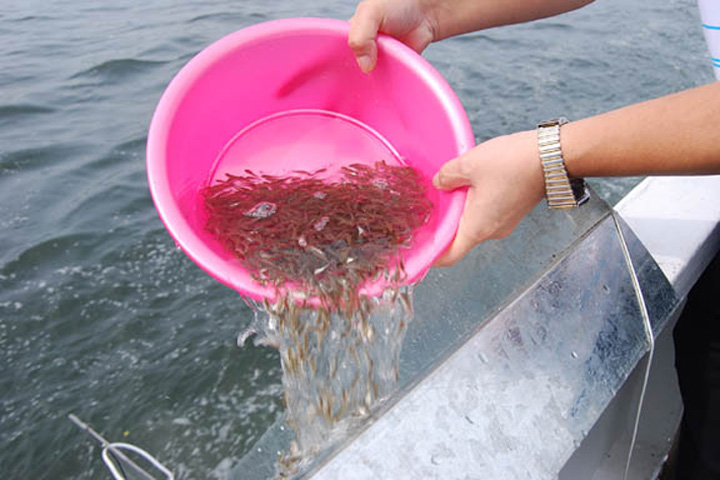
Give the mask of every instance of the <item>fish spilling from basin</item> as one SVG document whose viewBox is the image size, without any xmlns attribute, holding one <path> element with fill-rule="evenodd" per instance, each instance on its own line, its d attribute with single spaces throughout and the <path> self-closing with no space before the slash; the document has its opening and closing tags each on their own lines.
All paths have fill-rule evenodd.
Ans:
<svg viewBox="0 0 720 480">
<path fill-rule="evenodd" d="M 273 289 L 275 296 L 255 305 L 259 312 L 249 332 L 256 333 L 255 342 L 277 348 L 280 353 L 283 371 L 284 401 L 288 423 L 294 431 L 295 439 L 278 464 L 277 477 L 291 477 L 306 461 L 344 437 L 386 399 L 397 383 L 399 357 L 405 332 L 412 317 L 412 287 L 407 285 L 401 252 L 410 247 L 415 231 L 427 222 L 432 208 L 419 174 L 411 167 L 377 162 L 373 165 L 355 164 L 341 167 L 340 174 L 330 181 L 325 170 L 310 172 L 297 170 L 283 176 L 262 174 L 246 170 L 242 175 L 230 174 L 202 191 L 208 219 L 206 228 L 251 274 L 254 280 Z M 367 284 L 382 284 L 382 294 L 370 296 L 363 293 Z"/>
</svg>

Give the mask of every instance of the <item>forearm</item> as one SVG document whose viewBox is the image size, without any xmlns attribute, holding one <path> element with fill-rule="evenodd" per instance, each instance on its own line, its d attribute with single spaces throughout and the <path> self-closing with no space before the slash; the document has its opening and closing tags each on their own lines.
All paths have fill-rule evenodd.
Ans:
<svg viewBox="0 0 720 480">
<path fill-rule="evenodd" d="M 711 84 L 623 108 L 603 114 L 573 122 L 564 126 L 561 135 L 566 165 L 569 175 L 578 177 L 685 174 L 720 174 L 720 81 Z"/>
<path fill-rule="evenodd" d="M 425 3 L 427 9 L 435 19 L 435 41 L 468 32 L 504 25 L 526 22 L 559 14 L 576 9 L 592 2 L 594 0 L 457 0 L 453 1 L 441 0 L 429 0 Z"/>
</svg>

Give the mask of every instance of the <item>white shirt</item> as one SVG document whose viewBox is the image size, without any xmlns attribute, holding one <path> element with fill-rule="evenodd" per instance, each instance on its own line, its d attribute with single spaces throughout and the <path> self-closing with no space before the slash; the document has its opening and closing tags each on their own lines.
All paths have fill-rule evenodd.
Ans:
<svg viewBox="0 0 720 480">
<path fill-rule="evenodd" d="M 720 81 L 720 0 L 698 0 L 702 24 L 705 37 L 707 43 L 710 51 L 711 59 L 713 65 L 716 78 Z"/>
</svg>

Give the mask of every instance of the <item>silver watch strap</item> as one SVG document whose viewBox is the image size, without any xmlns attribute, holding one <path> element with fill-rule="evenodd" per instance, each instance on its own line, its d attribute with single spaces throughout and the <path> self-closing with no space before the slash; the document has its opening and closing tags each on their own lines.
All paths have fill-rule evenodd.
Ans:
<svg viewBox="0 0 720 480">
<path fill-rule="evenodd" d="M 560 127 L 569 122 L 564 117 L 538 124 L 538 143 L 539 153 L 544 175 L 547 202 L 549 207 L 559 209 L 574 208 L 585 202 L 589 197 L 585 188 L 584 179 L 569 179 L 565 166 L 560 139 Z"/>
</svg>

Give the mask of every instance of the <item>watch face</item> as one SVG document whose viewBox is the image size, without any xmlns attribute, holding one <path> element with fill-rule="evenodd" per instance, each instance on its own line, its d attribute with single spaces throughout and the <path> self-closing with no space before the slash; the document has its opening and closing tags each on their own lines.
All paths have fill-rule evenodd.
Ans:
<svg viewBox="0 0 720 480">
<path fill-rule="evenodd" d="M 570 185 L 578 207 L 588 201 L 590 197 L 590 194 L 586 187 L 584 179 L 580 178 L 570 179 Z"/>
<path fill-rule="evenodd" d="M 557 126 L 561 126 L 565 124 L 569 123 L 568 119 L 564 117 L 560 117 L 558 118 L 544 121 L 539 123 L 537 127 L 538 128 L 543 128 Z"/>
</svg>

